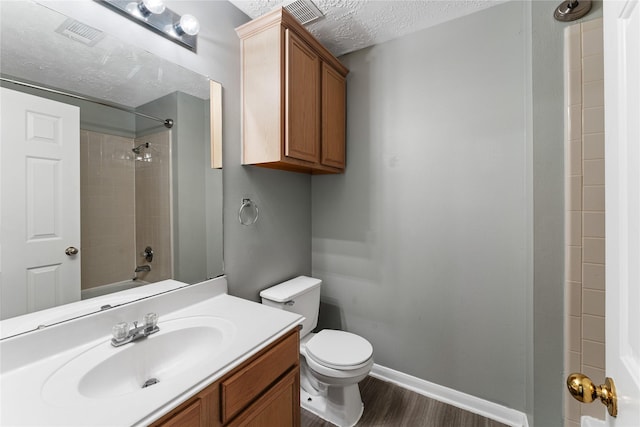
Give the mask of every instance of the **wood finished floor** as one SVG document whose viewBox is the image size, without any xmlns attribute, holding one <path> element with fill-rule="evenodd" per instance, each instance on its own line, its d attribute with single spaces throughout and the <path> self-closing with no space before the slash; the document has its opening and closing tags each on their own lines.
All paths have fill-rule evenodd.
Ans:
<svg viewBox="0 0 640 427">
<path fill-rule="evenodd" d="M 361 396 L 365 406 L 363 415 L 356 427 L 506 427 L 504 424 L 426 397 L 393 384 L 370 377 L 368 377 L 360 383 Z M 301 427 L 334 427 L 332 424 L 303 409 L 302 408 Z"/>
</svg>

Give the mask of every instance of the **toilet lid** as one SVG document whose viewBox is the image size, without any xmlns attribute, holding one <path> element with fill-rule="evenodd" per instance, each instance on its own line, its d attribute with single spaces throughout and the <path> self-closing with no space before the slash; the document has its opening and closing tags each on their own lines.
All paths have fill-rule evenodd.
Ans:
<svg viewBox="0 0 640 427">
<path fill-rule="evenodd" d="M 372 357 L 373 351 L 372 345 L 365 339 L 357 335 L 348 332 L 324 329 L 316 334 L 306 344 L 306 353 L 317 362 L 328 367 L 339 369 L 349 368 L 365 363 Z"/>
</svg>

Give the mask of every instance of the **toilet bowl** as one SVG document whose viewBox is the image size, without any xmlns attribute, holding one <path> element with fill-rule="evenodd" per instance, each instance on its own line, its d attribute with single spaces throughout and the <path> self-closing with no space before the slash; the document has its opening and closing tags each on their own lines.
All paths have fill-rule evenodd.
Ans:
<svg viewBox="0 0 640 427">
<path fill-rule="evenodd" d="M 303 276 L 296 278 L 264 290 L 260 294 L 263 304 L 304 315 L 300 339 L 301 371 L 300 375 L 301 391 L 300 399 L 302 407 L 322 418 L 340 427 L 350 427 L 356 424 L 360 418 L 364 409 L 358 385 L 369 373 L 373 364 L 373 348 L 367 340 L 355 334 L 343 331 L 326 329 L 315 333 L 310 333 L 317 325 L 321 280 Z"/>
</svg>

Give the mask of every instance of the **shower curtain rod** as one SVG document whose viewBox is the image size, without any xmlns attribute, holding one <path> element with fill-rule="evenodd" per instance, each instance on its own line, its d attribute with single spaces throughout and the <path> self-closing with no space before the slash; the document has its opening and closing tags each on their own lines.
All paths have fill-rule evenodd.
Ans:
<svg viewBox="0 0 640 427">
<path fill-rule="evenodd" d="M 73 94 L 54 89 L 49 88 L 13 79 L 2 77 L 0 77 L 0 80 L 11 83 L 27 87 L 46 91 L 52 93 L 90 102 L 109 107 L 137 115 L 149 119 L 160 122 L 168 129 L 172 128 L 174 123 L 173 119 L 162 119 L 142 113 L 136 111 L 126 107 L 115 104 L 112 104 L 105 101 L 94 98 Z"/>
</svg>

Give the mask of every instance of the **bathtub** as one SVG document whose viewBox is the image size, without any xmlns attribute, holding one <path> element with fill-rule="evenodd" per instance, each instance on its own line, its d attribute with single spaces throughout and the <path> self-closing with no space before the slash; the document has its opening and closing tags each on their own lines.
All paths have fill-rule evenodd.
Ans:
<svg viewBox="0 0 640 427">
<path fill-rule="evenodd" d="M 103 285 L 97 287 L 86 289 L 81 290 L 81 299 L 83 300 L 112 293 L 134 288 L 150 283 L 145 281 L 137 279 L 139 280 L 128 280 L 109 284 Z"/>
</svg>

